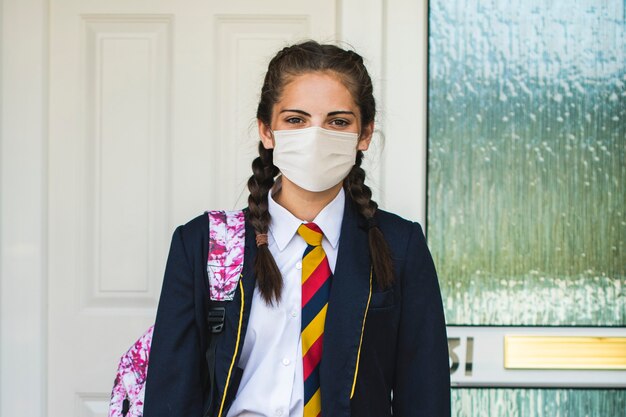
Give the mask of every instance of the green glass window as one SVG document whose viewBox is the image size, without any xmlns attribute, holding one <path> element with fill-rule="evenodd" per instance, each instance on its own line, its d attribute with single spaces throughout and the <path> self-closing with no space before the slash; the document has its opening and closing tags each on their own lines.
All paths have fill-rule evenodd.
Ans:
<svg viewBox="0 0 626 417">
<path fill-rule="evenodd" d="M 596 390 L 574 389 L 455 389 L 452 396 L 453 410 L 452 415 L 456 417 L 593 417 L 623 416 L 626 409 L 626 390 Z"/>
<path fill-rule="evenodd" d="M 626 326 L 626 73 L 625 4 L 623 0 L 518 1 L 432 0 L 429 7 L 429 131 L 428 160 L 428 242 L 438 267 L 448 323 L 461 325 Z"/>
</svg>

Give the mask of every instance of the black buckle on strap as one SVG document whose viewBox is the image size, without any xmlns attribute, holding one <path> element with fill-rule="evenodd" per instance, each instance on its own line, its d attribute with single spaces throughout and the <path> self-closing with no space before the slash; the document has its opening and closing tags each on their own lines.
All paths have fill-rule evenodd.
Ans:
<svg viewBox="0 0 626 417">
<path fill-rule="evenodd" d="M 225 318 L 225 307 L 214 307 L 210 309 L 208 315 L 207 320 L 211 333 L 220 333 L 223 329 Z"/>
</svg>

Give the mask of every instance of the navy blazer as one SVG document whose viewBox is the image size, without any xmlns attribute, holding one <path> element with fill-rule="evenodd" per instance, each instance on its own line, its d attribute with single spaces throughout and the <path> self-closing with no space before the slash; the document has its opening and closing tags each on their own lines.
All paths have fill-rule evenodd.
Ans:
<svg viewBox="0 0 626 417">
<path fill-rule="evenodd" d="M 375 217 L 390 247 L 393 259 L 395 282 L 392 288 L 382 291 L 372 276 L 365 219 L 358 212 L 347 194 L 346 203 L 324 332 L 323 353 L 320 370 L 322 409 L 323 417 L 379 417 L 390 416 L 413 417 L 450 417 L 450 382 L 446 332 L 440 291 L 434 265 L 421 228 L 418 224 L 378 209 Z M 208 279 L 206 269 L 208 246 L 208 216 L 204 214 L 175 229 L 168 259 L 156 320 L 147 377 L 144 410 L 144 417 L 202 416 L 207 370 L 205 355 L 207 344 Z M 247 222 L 243 273 L 233 301 L 226 303 L 224 332 L 216 346 L 215 385 L 218 401 L 214 416 L 225 417 L 237 391 L 242 372 L 237 366 L 245 337 L 255 283 L 253 265 L 256 249 L 254 229 Z"/>
</svg>

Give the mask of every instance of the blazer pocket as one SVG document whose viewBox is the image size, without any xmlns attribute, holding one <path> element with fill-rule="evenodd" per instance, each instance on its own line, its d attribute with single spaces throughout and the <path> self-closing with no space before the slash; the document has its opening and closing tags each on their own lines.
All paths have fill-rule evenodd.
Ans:
<svg viewBox="0 0 626 417">
<path fill-rule="evenodd" d="M 380 310 L 390 308 L 394 306 L 394 293 L 393 289 L 381 292 L 375 292 L 372 294 L 369 308 L 372 310 Z"/>
</svg>

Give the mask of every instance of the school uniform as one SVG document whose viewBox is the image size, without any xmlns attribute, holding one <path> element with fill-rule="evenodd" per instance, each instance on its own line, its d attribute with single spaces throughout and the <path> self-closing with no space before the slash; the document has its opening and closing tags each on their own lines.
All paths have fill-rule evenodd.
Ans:
<svg viewBox="0 0 626 417">
<path fill-rule="evenodd" d="M 386 416 L 435 417 L 450 415 L 450 390 L 447 343 L 442 304 L 435 269 L 420 226 L 383 210 L 377 210 L 376 219 L 392 252 L 395 282 L 392 288 L 382 291 L 377 285 L 371 269 L 366 223 L 349 197 L 345 195 L 342 219 L 325 325 L 320 373 L 322 417 L 382 417 Z M 148 370 L 144 410 L 144 417 L 183 416 L 202 416 L 207 392 L 207 366 L 205 356 L 209 336 L 206 318 L 209 307 L 207 274 L 208 218 L 205 214 L 176 229 L 173 235 L 154 332 Z M 217 402 L 213 415 L 226 416 L 234 402 L 243 415 L 260 415 L 258 410 L 248 412 L 242 397 L 235 399 L 242 381 L 251 386 L 240 391 L 250 398 L 263 393 L 252 388 L 262 380 L 258 374 L 251 384 L 247 374 L 250 364 L 250 343 L 247 333 L 253 301 L 257 304 L 253 263 L 257 248 L 253 229 L 247 222 L 243 272 L 233 300 L 225 304 L 224 329 L 216 345 L 214 394 Z M 285 415 L 298 410 L 297 397 L 290 397 L 289 407 L 276 408 L 274 415 Z M 294 384 L 300 390 L 301 384 Z"/>
</svg>

